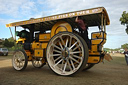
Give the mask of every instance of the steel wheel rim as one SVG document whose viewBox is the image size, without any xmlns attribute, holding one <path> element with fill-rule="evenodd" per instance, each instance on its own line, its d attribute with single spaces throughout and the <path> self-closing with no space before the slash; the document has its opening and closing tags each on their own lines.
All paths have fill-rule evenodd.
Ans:
<svg viewBox="0 0 128 85">
<path fill-rule="evenodd" d="M 20 70 L 24 67 L 25 63 L 25 54 L 24 56 L 23 52 L 20 51 L 16 52 L 13 56 L 13 61 L 12 59 L 13 66 L 16 70 Z"/>
<path fill-rule="evenodd" d="M 53 37 L 53 38 L 49 43 L 47 50 L 47 60 L 49 65 L 53 71 L 60 75 L 70 75 L 74 73 L 79 70 L 82 64 L 83 64 L 84 54 L 84 49 L 82 44 L 80 40 L 76 35 L 69 33 L 67 34 L 60 34 L 56 37 Z"/>
</svg>

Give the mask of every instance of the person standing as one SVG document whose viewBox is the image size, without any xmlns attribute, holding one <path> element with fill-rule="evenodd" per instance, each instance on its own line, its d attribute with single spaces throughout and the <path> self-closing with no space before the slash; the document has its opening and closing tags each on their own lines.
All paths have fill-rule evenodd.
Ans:
<svg viewBox="0 0 128 85">
<path fill-rule="evenodd" d="M 124 52 L 126 63 L 128 66 L 128 54 L 127 47 Z"/>
<path fill-rule="evenodd" d="M 91 46 L 90 41 L 88 37 L 88 34 L 87 25 L 80 16 L 78 17 L 76 17 L 75 22 L 77 22 L 78 26 L 79 24 L 80 29 L 79 29 L 81 32 L 82 37 L 83 37 L 87 44 L 89 49 L 91 49 Z"/>
</svg>

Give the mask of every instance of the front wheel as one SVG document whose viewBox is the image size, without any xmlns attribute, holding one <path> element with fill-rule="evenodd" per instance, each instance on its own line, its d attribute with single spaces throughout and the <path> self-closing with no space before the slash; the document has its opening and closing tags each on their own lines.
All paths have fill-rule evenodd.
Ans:
<svg viewBox="0 0 128 85">
<path fill-rule="evenodd" d="M 6 53 L 6 56 L 8 56 L 8 53 Z"/>
<path fill-rule="evenodd" d="M 47 50 L 46 54 L 47 60 L 49 66 L 52 70 L 55 73 L 59 75 L 67 76 L 72 75 L 82 70 L 85 66 L 87 62 L 88 56 L 88 48 L 86 42 L 78 35 L 73 33 L 67 32 L 63 32 L 56 34 L 49 42 L 47 46 Z"/>
<path fill-rule="evenodd" d="M 12 64 L 15 70 L 20 71 L 24 70 L 27 66 L 28 60 L 28 58 L 24 50 L 17 50 L 14 54 L 12 60 Z"/>
</svg>

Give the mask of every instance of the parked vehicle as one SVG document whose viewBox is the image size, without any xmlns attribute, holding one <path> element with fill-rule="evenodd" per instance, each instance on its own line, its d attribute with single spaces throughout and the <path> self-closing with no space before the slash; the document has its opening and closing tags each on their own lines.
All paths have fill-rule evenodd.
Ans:
<svg viewBox="0 0 128 85">
<path fill-rule="evenodd" d="M 4 56 L 2 55 L 7 56 L 8 54 L 8 49 L 6 48 L 0 48 L 0 55 L 1 55 Z"/>
</svg>

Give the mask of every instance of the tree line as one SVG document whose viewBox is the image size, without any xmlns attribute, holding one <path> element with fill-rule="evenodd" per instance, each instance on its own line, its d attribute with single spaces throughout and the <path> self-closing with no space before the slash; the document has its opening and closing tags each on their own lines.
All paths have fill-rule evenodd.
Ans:
<svg viewBox="0 0 128 85">
<path fill-rule="evenodd" d="M 20 45 L 16 44 L 15 40 L 11 37 L 10 38 L 2 39 L 1 42 L 2 40 L 1 47 L 2 48 L 7 48 L 11 51 L 18 50 L 16 49 L 21 49 L 23 47 Z"/>
</svg>

